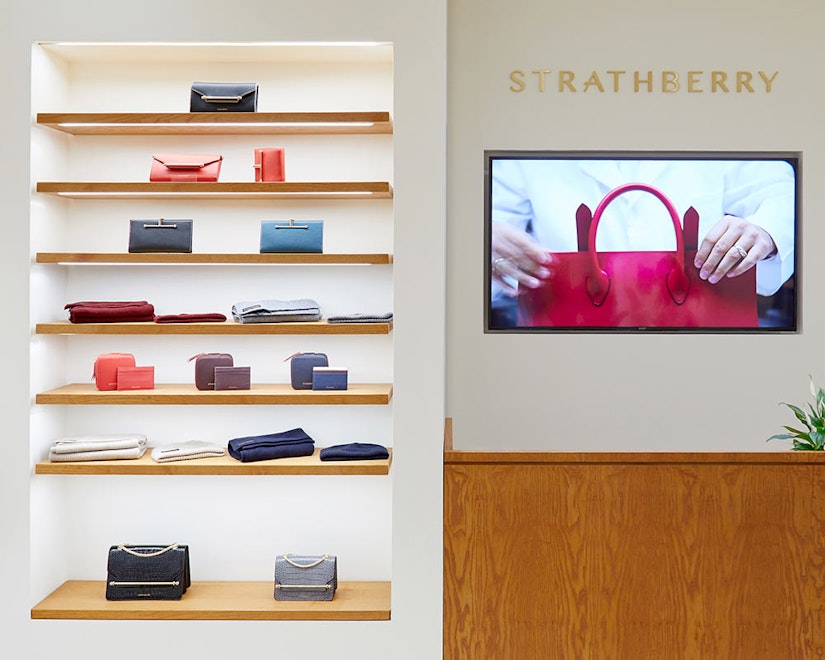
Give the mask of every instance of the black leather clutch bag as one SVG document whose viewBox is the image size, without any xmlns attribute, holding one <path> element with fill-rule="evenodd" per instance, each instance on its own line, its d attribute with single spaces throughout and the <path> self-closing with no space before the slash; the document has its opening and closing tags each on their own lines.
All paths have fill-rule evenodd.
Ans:
<svg viewBox="0 0 825 660">
<path fill-rule="evenodd" d="M 189 549 L 187 545 L 173 544 L 168 546 L 160 545 L 119 545 L 110 547 L 107 567 L 106 600 L 180 600 L 190 585 Z"/>
<path fill-rule="evenodd" d="M 190 112 L 253 112 L 257 110 L 258 87 L 257 83 L 226 83 L 194 82 L 191 87 L 190 100 Z"/>
<path fill-rule="evenodd" d="M 128 252 L 133 253 L 192 253 L 192 220 L 172 220 L 160 218 L 153 220 L 130 220 Z"/>
</svg>

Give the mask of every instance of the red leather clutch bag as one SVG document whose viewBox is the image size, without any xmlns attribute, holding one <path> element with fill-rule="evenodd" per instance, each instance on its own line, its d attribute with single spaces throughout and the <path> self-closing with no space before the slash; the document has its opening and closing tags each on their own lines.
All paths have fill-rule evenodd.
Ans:
<svg viewBox="0 0 825 660">
<path fill-rule="evenodd" d="M 258 148 L 254 150 L 254 158 L 255 182 L 281 182 L 285 181 L 285 152 L 283 148 Z"/>
<path fill-rule="evenodd" d="M 150 174 L 150 182 L 217 182 L 222 164 L 222 156 L 217 154 L 190 154 L 168 153 L 155 153 L 153 159 Z"/>
<path fill-rule="evenodd" d="M 97 389 L 101 391 L 110 391 L 118 389 L 118 369 L 125 367 L 135 367 L 135 361 L 134 355 L 127 353 L 106 353 L 98 356 L 95 361 L 93 376 Z"/>
<path fill-rule="evenodd" d="M 154 366 L 132 366 L 130 367 L 121 367 L 117 368 L 117 390 L 133 390 L 154 389 Z"/>
</svg>

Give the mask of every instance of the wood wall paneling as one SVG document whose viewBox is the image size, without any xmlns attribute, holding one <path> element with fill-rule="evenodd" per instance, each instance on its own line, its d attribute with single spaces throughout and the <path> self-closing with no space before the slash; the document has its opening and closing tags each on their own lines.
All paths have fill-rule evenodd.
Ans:
<svg viewBox="0 0 825 660">
<path fill-rule="evenodd" d="M 592 456 L 582 464 L 573 457 L 544 463 L 449 461 L 445 466 L 444 656 L 447 660 L 550 659 L 578 660 L 587 658 L 648 659 L 692 658 L 772 660 L 822 657 L 825 652 L 823 601 L 825 594 L 825 545 L 823 541 L 825 471 L 821 459 L 800 463 L 798 453 L 787 462 L 748 462 L 747 457 L 717 462 L 684 458 L 684 462 L 622 462 L 612 454 L 602 463 Z"/>
</svg>

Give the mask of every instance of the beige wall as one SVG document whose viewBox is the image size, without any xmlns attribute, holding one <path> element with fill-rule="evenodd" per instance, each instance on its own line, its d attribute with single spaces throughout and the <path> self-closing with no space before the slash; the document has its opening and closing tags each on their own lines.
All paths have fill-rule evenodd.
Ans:
<svg viewBox="0 0 825 660">
<path fill-rule="evenodd" d="M 776 404 L 783 399 L 801 403 L 808 399 L 807 374 L 825 383 L 821 346 L 825 320 L 822 285 L 825 268 L 816 253 L 825 238 L 820 180 L 825 176 L 825 142 L 820 126 L 824 96 L 820 72 L 824 51 L 818 28 L 824 13 L 819 3 L 800 0 L 778 3 L 729 0 L 722 2 L 597 1 L 585 4 L 572 1 L 499 3 L 456 0 L 450 3 L 449 30 L 448 244 L 447 409 L 454 420 L 456 449 L 706 450 L 727 449 L 758 451 L 785 448 L 764 440 L 793 418 Z M 626 150 L 790 150 L 802 152 L 801 326 L 797 334 L 772 336 L 599 334 L 489 335 L 483 334 L 483 150 L 488 149 Z M 688 71 L 736 70 L 779 72 L 771 92 L 735 93 L 687 92 L 685 78 Z M 634 91 L 629 73 L 619 92 L 599 90 L 581 85 L 592 71 L 618 70 L 643 72 L 669 70 L 680 72 L 683 85 L 678 93 Z M 527 75 L 528 88 L 522 93 L 511 92 L 509 72 L 551 69 L 544 93 L 538 91 L 537 76 Z M 579 92 L 558 92 L 558 70 L 575 71 Z"/>
</svg>

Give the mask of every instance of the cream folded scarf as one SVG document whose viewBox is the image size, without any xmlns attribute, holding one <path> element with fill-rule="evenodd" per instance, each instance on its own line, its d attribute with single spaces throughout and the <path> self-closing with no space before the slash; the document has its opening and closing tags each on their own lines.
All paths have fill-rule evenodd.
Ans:
<svg viewBox="0 0 825 660">
<path fill-rule="evenodd" d="M 223 446 L 204 441 L 194 440 L 184 441 L 160 447 L 155 447 L 151 452 L 152 459 L 159 463 L 163 463 L 184 460 L 220 456 L 224 455 L 226 451 Z"/>
<path fill-rule="evenodd" d="M 90 435 L 66 437 L 56 441 L 51 445 L 49 453 L 49 460 L 57 462 L 107 460 L 130 459 L 138 459 L 145 453 L 147 446 L 147 437 L 142 434 L 118 434 L 116 435 Z"/>
</svg>

